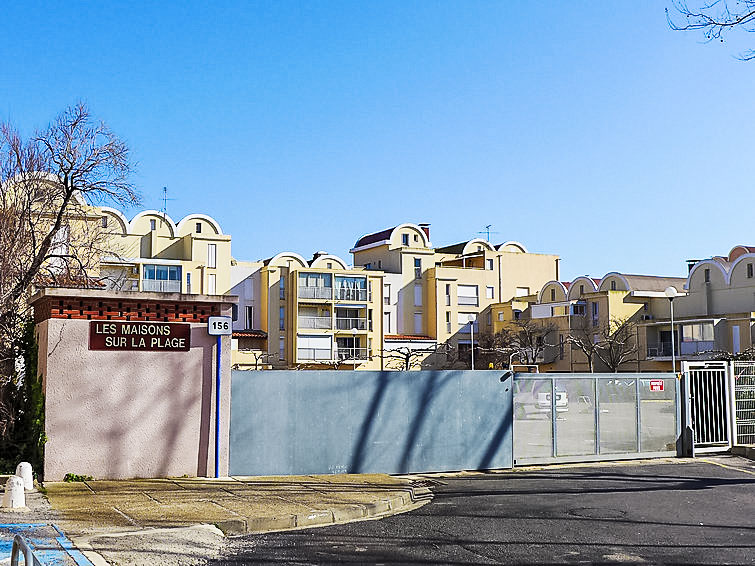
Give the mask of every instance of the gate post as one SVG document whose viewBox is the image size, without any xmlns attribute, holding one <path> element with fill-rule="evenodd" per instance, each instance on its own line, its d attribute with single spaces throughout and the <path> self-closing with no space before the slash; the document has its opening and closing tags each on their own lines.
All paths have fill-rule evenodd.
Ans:
<svg viewBox="0 0 755 566">
<path fill-rule="evenodd" d="M 690 387 L 689 362 L 681 361 L 680 397 L 679 401 L 681 426 L 681 434 L 678 441 L 677 454 L 680 457 L 694 457 L 694 434 L 692 426 Z M 678 378 L 675 372 L 673 377 Z"/>
</svg>

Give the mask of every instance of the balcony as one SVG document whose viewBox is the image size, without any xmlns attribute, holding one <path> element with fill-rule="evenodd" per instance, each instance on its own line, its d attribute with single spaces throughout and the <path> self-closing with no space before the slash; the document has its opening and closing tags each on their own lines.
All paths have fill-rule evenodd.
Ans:
<svg viewBox="0 0 755 566">
<path fill-rule="evenodd" d="M 479 302 L 478 297 L 464 296 L 458 296 L 458 305 L 471 306 L 478 306 Z"/>
<path fill-rule="evenodd" d="M 367 353 L 367 348 L 349 348 L 339 347 L 337 351 L 337 358 L 339 361 L 354 360 L 365 360 L 368 358 Z"/>
<path fill-rule="evenodd" d="M 327 361 L 332 360 L 332 349 L 314 348 L 297 348 L 297 359 L 300 361 Z"/>
<path fill-rule="evenodd" d="M 158 292 L 181 293 L 181 281 L 177 280 L 166 280 L 144 279 L 143 278 L 141 287 L 142 291 L 149 292 Z"/>
<path fill-rule="evenodd" d="M 671 343 L 669 342 L 662 342 L 658 343 L 654 343 L 652 344 L 648 343 L 647 348 L 647 358 L 667 357 L 671 358 L 672 354 Z M 675 355 L 679 356 L 679 344 L 676 342 L 674 350 Z"/>
<path fill-rule="evenodd" d="M 331 287 L 298 286 L 298 297 L 301 299 L 331 299 L 333 295 L 333 288 Z"/>
<path fill-rule="evenodd" d="M 336 290 L 335 300 L 340 300 L 367 302 L 367 289 L 340 288 Z"/>
<path fill-rule="evenodd" d="M 675 356 L 697 356 L 702 354 L 709 353 L 716 349 L 715 341 L 683 341 L 675 344 Z M 647 358 L 666 357 L 672 357 L 670 341 L 653 344 L 648 344 Z"/>
<path fill-rule="evenodd" d="M 336 330 L 349 330 L 353 329 L 362 330 L 367 330 L 367 319 L 363 318 L 346 318 L 336 317 Z"/>
<path fill-rule="evenodd" d="M 305 316 L 299 315 L 298 320 L 298 327 L 302 329 L 332 329 L 332 317 L 328 316 Z"/>
</svg>

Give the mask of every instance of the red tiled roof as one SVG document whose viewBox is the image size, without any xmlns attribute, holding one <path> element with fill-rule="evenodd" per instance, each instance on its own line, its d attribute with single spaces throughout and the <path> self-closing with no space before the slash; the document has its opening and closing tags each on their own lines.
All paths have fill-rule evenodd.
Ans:
<svg viewBox="0 0 755 566">
<path fill-rule="evenodd" d="M 416 340 L 435 340 L 428 336 L 418 335 L 398 335 L 400 334 L 392 335 L 387 334 L 384 336 L 385 340 L 403 340 L 407 341 Z"/>
<path fill-rule="evenodd" d="M 241 337 L 262 338 L 267 338 L 267 333 L 261 330 L 247 329 L 246 330 L 234 331 L 233 330 L 232 337 L 237 338 Z"/>
</svg>

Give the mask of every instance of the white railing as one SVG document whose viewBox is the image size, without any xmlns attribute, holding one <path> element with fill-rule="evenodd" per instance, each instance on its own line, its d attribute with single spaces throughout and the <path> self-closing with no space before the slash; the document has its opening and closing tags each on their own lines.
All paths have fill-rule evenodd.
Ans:
<svg viewBox="0 0 755 566">
<path fill-rule="evenodd" d="M 164 292 L 181 293 L 181 281 L 173 280 L 162 280 L 142 279 L 142 291 L 149 292 Z"/>
<path fill-rule="evenodd" d="M 367 330 L 367 319 L 359 318 L 344 318 L 336 317 L 336 329 L 341 330 L 349 330 L 353 329 L 362 330 Z"/>
<path fill-rule="evenodd" d="M 333 295 L 332 293 L 333 289 L 332 287 L 316 287 L 298 286 L 298 297 L 304 299 L 331 299 Z"/>
<path fill-rule="evenodd" d="M 339 347 L 337 351 L 338 360 L 342 361 L 347 360 L 363 360 L 367 359 L 367 348 L 345 348 Z"/>
<path fill-rule="evenodd" d="M 329 316 L 325 317 L 321 316 L 300 316 L 298 318 L 298 327 L 305 329 L 332 329 L 332 318 Z"/>
<path fill-rule="evenodd" d="M 359 289 L 337 288 L 335 296 L 336 300 L 367 301 L 367 289 Z"/>
<path fill-rule="evenodd" d="M 476 297 L 471 297 L 459 296 L 458 299 L 458 304 L 461 305 L 465 305 L 478 306 L 478 298 Z"/>
</svg>

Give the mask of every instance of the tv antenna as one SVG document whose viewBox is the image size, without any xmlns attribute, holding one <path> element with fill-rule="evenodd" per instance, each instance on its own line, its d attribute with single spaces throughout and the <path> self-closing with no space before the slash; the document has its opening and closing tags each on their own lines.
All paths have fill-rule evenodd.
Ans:
<svg viewBox="0 0 755 566">
<path fill-rule="evenodd" d="M 166 219 L 167 215 L 167 202 L 170 201 L 179 200 L 177 199 L 168 197 L 168 191 L 166 186 L 165 185 L 162 189 L 163 194 L 162 198 L 163 204 L 161 211 L 163 215 L 164 219 Z"/>
<path fill-rule="evenodd" d="M 490 224 L 492 225 L 486 225 L 484 230 L 483 231 L 479 231 L 478 234 L 485 235 L 488 242 L 490 242 L 490 235 L 493 234 L 497 234 L 500 232 L 496 231 L 491 231 L 490 228 L 494 225 Z"/>
</svg>

